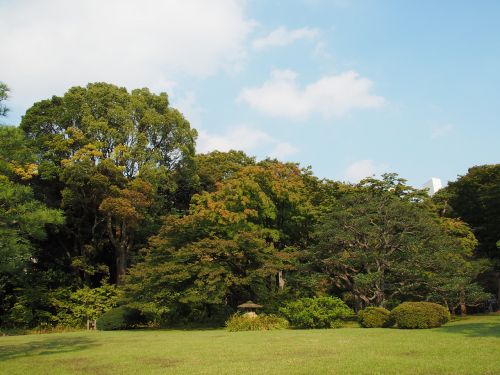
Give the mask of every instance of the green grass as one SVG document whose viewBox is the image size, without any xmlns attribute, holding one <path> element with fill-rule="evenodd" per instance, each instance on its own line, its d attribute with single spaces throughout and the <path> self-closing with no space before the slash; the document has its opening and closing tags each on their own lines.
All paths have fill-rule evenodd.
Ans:
<svg viewBox="0 0 500 375">
<path fill-rule="evenodd" d="M 79 332 L 9 337 L 0 337 L 0 374 L 16 375 L 47 374 L 212 374 L 422 374 L 500 374 L 500 315 L 470 317 L 450 323 L 443 327 L 430 330 L 371 329 L 349 328 L 322 330 L 292 330 L 249 332 L 229 332 L 222 330 L 154 330 L 106 332 Z"/>
</svg>

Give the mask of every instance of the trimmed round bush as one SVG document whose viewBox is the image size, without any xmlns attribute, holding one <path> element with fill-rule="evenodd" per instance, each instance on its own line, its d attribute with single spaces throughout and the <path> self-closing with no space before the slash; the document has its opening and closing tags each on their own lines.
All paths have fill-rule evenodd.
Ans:
<svg viewBox="0 0 500 375">
<path fill-rule="evenodd" d="M 258 315 L 254 317 L 249 316 L 244 314 L 234 314 L 227 320 L 225 324 L 227 329 L 232 332 L 239 331 L 255 331 L 272 330 L 285 329 L 289 327 L 289 323 L 286 319 L 272 314 L 268 315 Z"/>
<path fill-rule="evenodd" d="M 404 302 L 391 311 L 390 315 L 396 324 L 398 328 L 409 329 L 422 329 L 438 327 L 444 324 L 450 320 L 450 313 L 446 308 L 438 304 L 429 302 Z"/>
<path fill-rule="evenodd" d="M 280 309 L 280 312 L 290 321 L 291 325 L 300 328 L 337 328 L 342 326 L 343 321 L 354 315 L 353 311 L 340 299 L 336 297 L 319 297 L 315 298 L 302 298 L 298 300 L 290 302 Z"/>
<path fill-rule="evenodd" d="M 119 330 L 132 328 L 138 324 L 143 323 L 144 318 L 140 310 L 127 306 L 121 306 L 112 309 L 103 314 L 97 321 L 97 329 L 102 330 Z"/>
<path fill-rule="evenodd" d="M 368 307 L 358 312 L 358 320 L 361 326 L 365 328 L 375 328 L 388 327 L 392 326 L 392 321 L 390 315 L 390 311 L 384 308 L 380 307 Z"/>
</svg>

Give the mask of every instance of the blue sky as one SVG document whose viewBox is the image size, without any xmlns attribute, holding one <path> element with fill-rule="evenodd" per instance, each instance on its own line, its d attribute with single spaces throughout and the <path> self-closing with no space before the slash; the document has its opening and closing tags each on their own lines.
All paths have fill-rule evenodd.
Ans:
<svg viewBox="0 0 500 375">
<path fill-rule="evenodd" d="M 433 176 L 451 181 L 474 165 L 500 162 L 500 1 L 399 1 L 313 0 L 279 1 L 249 0 L 177 1 L 169 0 L 123 1 L 0 0 L 0 32 L 3 37 L 0 79 L 12 87 L 11 113 L 5 122 L 17 124 L 25 110 L 35 101 L 64 93 L 69 87 L 95 81 L 106 81 L 131 88 L 144 87 L 168 92 L 173 105 L 181 110 L 199 132 L 198 151 L 241 149 L 260 158 L 270 156 L 311 166 L 317 176 L 354 182 L 367 175 L 395 171 L 418 187 Z"/>
</svg>

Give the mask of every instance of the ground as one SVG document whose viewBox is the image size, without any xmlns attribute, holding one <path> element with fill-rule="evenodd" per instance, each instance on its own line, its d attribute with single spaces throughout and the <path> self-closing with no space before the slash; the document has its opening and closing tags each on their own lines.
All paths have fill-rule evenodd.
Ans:
<svg viewBox="0 0 500 375">
<path fill-rule="evenodd" d="M 500 374 L 500 315 L 469 317 L 436 329 L 425 330 L 374 329 L 348 328 L 321 330 L 291 330 L 260 332 L 228 332 L 224 330 L 147 330 L 104 332 L 81 332 L 5 337 L 0 337 L 0 374 L 16 375 L 47 374 L 53 375 L 64 374 L 229 374 L 414 374 Z"/>
</svg>

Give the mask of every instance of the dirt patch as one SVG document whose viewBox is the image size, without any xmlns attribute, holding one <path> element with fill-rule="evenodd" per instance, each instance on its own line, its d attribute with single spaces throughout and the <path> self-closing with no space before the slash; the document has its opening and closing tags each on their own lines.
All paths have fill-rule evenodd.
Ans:
<svg viewBox="0 0 500 375">
<path fill-rule="evenodd" d="M 169 367 L 175 367 L 180 365 L 183 361 L 178 359 L 171 358 L 157 357 L 153 357 L 151 358 L 145 358 L 141 360 L 143 364 L 156 366 L 164 368 Z"/>
<path fill-rule="evenodd" d="M 62 359 L 51 361 L 54 365 L 62 366 L 66 369 L 71 370 L 72 373 L 90 374 L 97 375 L 108 375 L 116 373 L 116 368 L 111 368 L 105 365 L 97 365 L 93 363 L 91 358 L 85 357 L 78 358 L 74 358 Z"/>
</svg>

